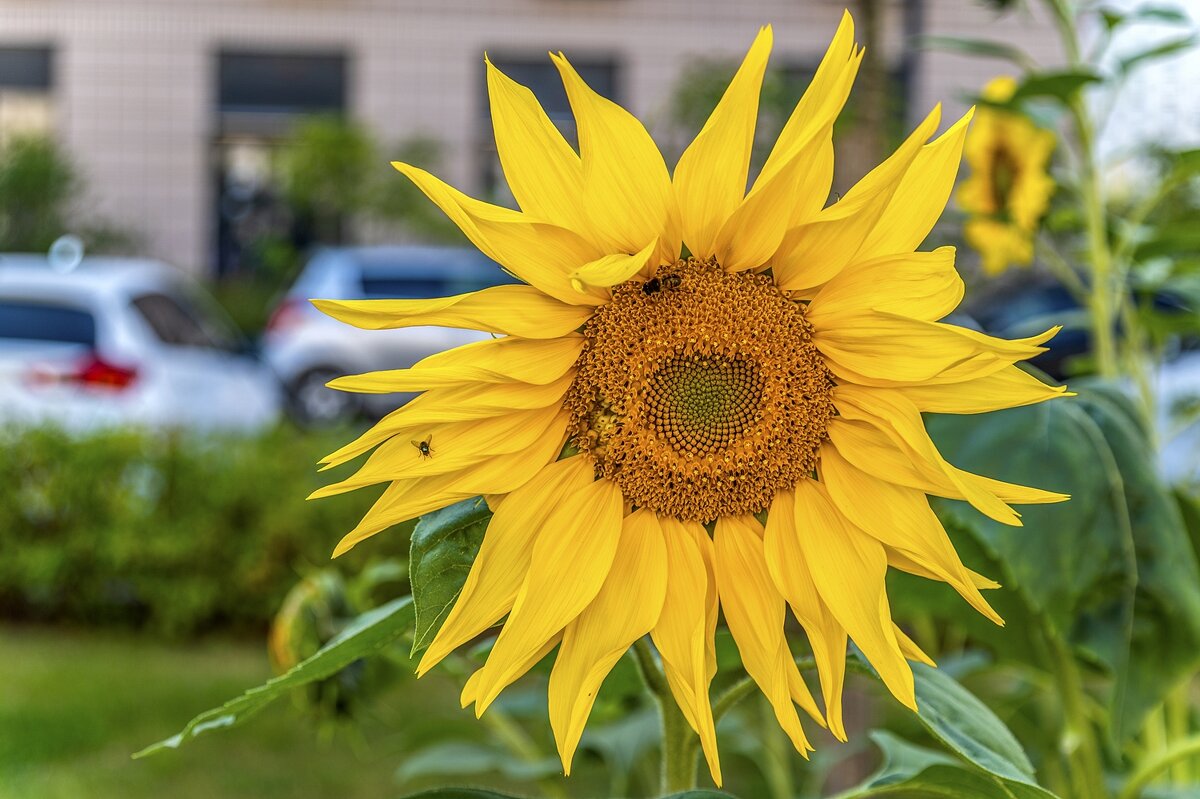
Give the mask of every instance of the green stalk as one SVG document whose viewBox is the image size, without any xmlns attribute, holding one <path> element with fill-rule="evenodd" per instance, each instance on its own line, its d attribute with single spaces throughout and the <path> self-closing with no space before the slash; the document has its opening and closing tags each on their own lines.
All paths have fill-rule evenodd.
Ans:
<svg viewBox="0 0 1200 799">
<path fill-rule="evenodd" d="M 1092 277 L 1088 304 L 1094 350 L 1099 374 L 1105 378 L 1115 378 L 1119 373 L 1119 361 L 1113 328 L 1117 311 L 1116 292 L 1123 289 L 1116 285 L 1112 252 L 1109 245 L 1107 224 L 1094 147 L 1094 130 L 1081 94 L 1075 94 L 1068 103 L 1079 148 L 1081 187 Z M 1084 66 L 1080 53 L 1074 16 L 1065 0 L 1049 0 L 1070 67 L 1077 68 Z"/>
<path fill-rule="evenodd" d="M 1065 721 L 1065 728 L 1061 743 L 1062 753 L 1067 759 L 1071 781 L 1075 788 L 1074 794 L 1079 797 L 1101 799 L 1109 794 L 1105 784 L 1103 765 L 1093 725 L 1089 721 L 1086 707 L 1087 699 L 1079 669 L 1066 643 L 1053 638 L 1049 642 L 1054 658 L 1054 675 L 1062 702 Z"/>
<path fill-rule="evenodd" d="M 642 638 L 633 644 L 633 653 L 641 675 L 645 684 L 658 703 L 662 730 L 662 753 L 661 790 L 664 795 L 689 790 L 695 787 L 697 766 L 696 750 L 692 743 L 692 732 L 671 694 L 668 684 L 646 640 Z"/>
<path fill-rule="evenodd" d="M 1192 757 L 1200 757 L 1200 733 L 1176 742 L 1160 753 L 1144 762 L 1130 778 L 1118 795 L 1117 799 L 1137 799 L 1144 787 L 1152 781 L 1155 777 L 1175 764 Z"/>
</svg>

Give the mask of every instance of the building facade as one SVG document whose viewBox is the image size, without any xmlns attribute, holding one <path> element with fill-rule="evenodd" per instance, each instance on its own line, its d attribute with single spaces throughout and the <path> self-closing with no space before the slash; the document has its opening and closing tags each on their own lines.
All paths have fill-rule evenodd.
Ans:
<svg viewBox="0 0 1200 799">
<path fill-rule="evenodd" d="M 443 142 L 445 179 L 476 193 L 496 179 L 484 89 L 483 52 L 515 78 L 533 85 L 553 116 L 570 125 L 546 51 L 563 49 L 597 89 L 632 109 L 657 134 L 670 110 L 667 100 L 682 70 L 697 59 L 740 58 L 761 23 L 776 26 L 774 62 L 803 68 L 817 63 L 845 7 L 836 0 L 203 0 L 0 0 L 0 138 L 25 129 L 54 134 L 81 167 L 89 188 L 84 202 L 95 215 L 133 229 L 151 254 L 198 274 L 212 274 L 222 266 L 229 227 L 244 194 L 265 176 L 270 147 L 300 115 L 326 111 L 345 113 L 369 126 L 385 142 L 423 135 Z M 1050 27 L 1022 15 L 997 21 L 989 8 L 972 0 L 890 0 L 885 7 L 883 50 L 887 63 L 903 78 L 911 123 L 941 100 L 950 114 L 1005 64 L 904 47 L 914 33 L 1016 40 L 1035 57 L 1053 63 L 1056 49 Z"/>
</svg>

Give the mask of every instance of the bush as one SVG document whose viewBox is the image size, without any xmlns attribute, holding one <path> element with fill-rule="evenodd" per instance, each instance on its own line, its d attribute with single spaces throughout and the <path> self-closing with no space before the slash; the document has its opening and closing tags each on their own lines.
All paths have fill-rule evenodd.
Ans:
<svg viewBox="0 0 1200 799">
<path fill-rule="evenodd" d="M 111 431 L 80 438 L 45 429 L 9 433 L 3 437 L 8 456 L 0 463 L 0 551 L 0 618 L 136 626 L 171 637 L 213 630 L 263 631 L 296 578 L 326 564 L 335 542 L 357 522 L 371 498 L 354 495 L 305 503 L 305 496 L 331 477 L 316 472 L 315 461 L 346 437 L 344 432 L 318 437 L 283 427 L 252 439 L 200 439 L 185 436 Z M 406 552 L 407 536 L 390 534 L 336 562 L 351 572 L 361 571 L 367 558 Z"/>
</svg>

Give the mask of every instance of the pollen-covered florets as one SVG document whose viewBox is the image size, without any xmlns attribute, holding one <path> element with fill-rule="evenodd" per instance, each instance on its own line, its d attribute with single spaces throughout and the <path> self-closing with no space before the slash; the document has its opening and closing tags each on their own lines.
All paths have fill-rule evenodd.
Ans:
<svg viewBox="0 0 1200 799">
<path fill-rule="evenodd" d="M 575 443 L 592 461 L 598 475 L 616 481 L 631 504 L 683 519 L 701 521 L 764 510 L 779 490 L 789 488 L 813 472 L 832 412 L 832 376 L 814 344 L 804 305 L 789 298 L 766 274 L 727 273 L 713 260 L 686 259 L 661 267 L 649 281 L 633 280 L 614 288 L 612 302 L 600 308 L 584 329 L 586 343 L 566 403 L 572 414 L 571 432 Z"/>
</svg>

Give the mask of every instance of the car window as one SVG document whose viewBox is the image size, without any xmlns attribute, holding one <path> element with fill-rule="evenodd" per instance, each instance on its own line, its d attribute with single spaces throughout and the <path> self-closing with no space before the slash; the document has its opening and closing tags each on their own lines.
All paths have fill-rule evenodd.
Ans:
<svg viewBox="0 0 1200 799">
<path fill-rule="evenodd" d="M 438 278 L 426 277 L 409 278 L 396 276 L 376 275 L 364 275 L 361 280 L 362 296 L 369 299 L 419 299 L 444 296 L 450 293 L 447 282 Z"/>
<path fill-rule="evenodd" d="M 10 300 L 0 300 L 0 339 L 12 339 L 69 343 L 95 346 L 96 324 L 92 314 L 81 309 L 42 303 Z"/>
<path fill-rule="evenodd" d="M 133 299 L 132 305 L 149 325 L 159 340 L 168 345 L 228 350 L 234 349 L 234 345 L 220 329 L 209 321 L 195 308 L 188 305 L 182 299 L 159 293 L 147 293 Z"/>
</svg>

